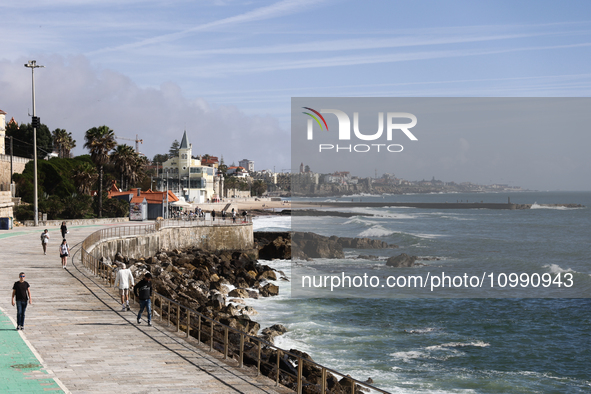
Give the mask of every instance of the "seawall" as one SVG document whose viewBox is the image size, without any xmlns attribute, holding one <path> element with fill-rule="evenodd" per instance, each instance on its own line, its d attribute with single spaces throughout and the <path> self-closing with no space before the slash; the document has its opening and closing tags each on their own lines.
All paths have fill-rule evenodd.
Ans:
<svg viewBox="0 0 591 394">
<path fill-rule="evenodd" d="M 301 205 L 316 206 L 337 207 L 347 208 L 354 207 L 407 207 L 416 208 L 439 209 L 501 209 L 505 210 L 526 209 L 531 208 L 531 204 L 494 203 L 427 203 L 405 202 L 320 202 L 293 202 L 292 205 Z"/>
<path fill-rule="evenodd" d="M 252 223 L 227 225 L 183 227 L 167 227 L 147 234 L 137 235 L 130 235 L 106 239 L 96 244 L 89 246 L 87 251 L 96 257 L 107 256 L 111 258 L 118 252 L 126 256 L 133 258 L 152 256 L 162 249 L 179 249 L 191 246 L 197 247 L 210 252 L 221 250 L 241 250 L 252 249 L 254 245 L 253 230 Z"/>
</svg>

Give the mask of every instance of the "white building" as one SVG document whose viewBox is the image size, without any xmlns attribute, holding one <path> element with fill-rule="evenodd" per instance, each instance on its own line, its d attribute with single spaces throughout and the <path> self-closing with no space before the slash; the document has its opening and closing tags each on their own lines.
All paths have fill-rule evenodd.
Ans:
<svg viewBox="0 0 591 394">
<path fill-rule="evenodd" d="M 242 159 L 244 160 L 239 161 L 239 166 L 244 168 L 244 169 L 250 173 L 254 172 L 254 161 L 246 159 Z"/>
<path fill-rule="evenodd" d="M 220 181 L 216 174 L 216 168 L 202 165 L 201 159 L 192 159 L 192 144 L 188 143 L 187 135 L 185 130 L 179 149 L 178 156 L 171 158 L 162 164 L 162 169 L 159 170 L 158 187 L 159 191 L 171 190 L 179 198 L 189 202 L 203 203 L 219 197 L 218 193 L 219 189 L 218 182 Z"/>
</svg>

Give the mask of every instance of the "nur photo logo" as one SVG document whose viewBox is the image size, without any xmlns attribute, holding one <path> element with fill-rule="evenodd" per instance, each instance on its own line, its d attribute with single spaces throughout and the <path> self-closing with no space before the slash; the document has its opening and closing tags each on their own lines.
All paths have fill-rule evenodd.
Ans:
<svg viewBox="0 0 591 394">
<path fill-rule="evenodd" d="M 362 133 L 359 127 L 359 112 L 353 112 L 353 135 L 358 139 L 364 141 L 376 141 L 381 139 L 384 133 L 384 123 L 386 123 L 386 141 L 392 141 L 394 133 L 394 131 L 401 131 L 412 141 L 419 141 L 409 129 L 417 125 L 417 117 L 411 113 L 401 112 L 387 112 L 385 117 L 383 112 L 378 112 L 378 130 L 372 134 L 368 134 Z M 352 137 L 351 128 L 351 122 L 349 116 L 343 111 L 335 109 L 321 109 L 318 111 L 309 107 L 301 107 L 310 112 L 301 112 L 311 118 L 307 120 L 307 140 L 314 140 L 314 120 L 321 130 L 329 131 L 328 125 L 325 118 L 322 114 L 332 114 L 336 116 L 338 123 L 338 141 L 350 141 Z M 360 153 L 364 153 L 372 151 L 397 153 L 403 151 L 403 146 L 399 144 L 390 144 L 382 143 L 338 145 L 340 144 L 319 144 L 319 153 L 330 151 L 339 152 L 343 151 Z M 410 120 L 410 122 L 404 123 L 399 122 L 404 119 Z"/>
</svg>

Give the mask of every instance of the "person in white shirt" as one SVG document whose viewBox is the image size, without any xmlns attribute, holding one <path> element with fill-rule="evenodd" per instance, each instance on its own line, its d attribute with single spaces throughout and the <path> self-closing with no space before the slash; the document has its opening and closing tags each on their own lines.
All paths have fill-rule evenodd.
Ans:
<svg viewBox="0 0 591 394">
<path fill-rule="evenodd" d="M 67 263 L 67 259 L 69 255 L 70 250 L 68 245 L 66 239 L 63 239 L 62 244 L 60 244 L 59 248 L 61 261 L 62 263 L 62 268 L 66 269 Z"/>
<path fill-rule="evenodd" d="M 117 273 L 115 282 L 114 286 L 119 288 L 119 292 L 121 297 L 121 301 L 122 307 L 121 311 L 130 311 L 129 300 L 129 295 L 130 281 L 131 283 L 131 288 L 135 285 L 134 278 L 131 272 L 124 263 L 121 263 L 122 268 Z"/>
</svg>

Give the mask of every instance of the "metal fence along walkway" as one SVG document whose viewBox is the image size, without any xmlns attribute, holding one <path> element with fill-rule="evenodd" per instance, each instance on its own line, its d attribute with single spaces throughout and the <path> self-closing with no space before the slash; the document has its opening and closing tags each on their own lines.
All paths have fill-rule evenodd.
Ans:
<svg viewBox="0 0 591 394">
<path fill-rule="evenodd" d="M 162 295 L 155 293 L 152 300 L 153 309 L 158 315 L 161 322 L 166 323 L 166 327 L 171 327 L 177 332 L 182 332 L 186 338 L 195 338 L 198 342 L 208 346 L 211 353 L 217 348 L 222 350 L 223 359 L 228 359 L 229 352 L 235 355 L 238 368 L 244 368 L 245 344 L 248 344 L 248 357 L 250 364 L 256 367 L 256 375 L 260 376 L 262 364 L 273 371 L 273 378 L 279 387 L 280 375 L 289 375 L 295 382 L 295 390 L 298 394 L 303 392 L 304 385 L 309 386 L 306 391 L 323 393 L 327 392 L 329 382 L 327 378 L 329 373 L 340 380 L 345 378 L 345 392 L 356 393 L 362 389 L 366 392 L 389 393 L 305 358 L 300 355 L 279 348 L 268 342 L 221 323 Z M 112 287 L 114 280 L 113 270 L 110 266 L 104 265 L 99 261 L 100 257 L 87 252 L 86 249 L 107 239 L 112 239 L 117 233 L 122 236 L 146 234 L 168 226 L 183 225 L 182 221 L 172 221 L 164 220 L 152 225 L 140 226 L 136 229 L 127 229 L 123 227 L 97 231 L 84 240 L 82 251 L 82 261 L 85 266 L 102 280 L 105 286 Z M 312 368 L 319 372 L 319 381 L 309 382 L 303 376 L 303 370 Z M 262 349 L 271 349 L 276 355 L 272 363 L 266 362 L 261 358 Z M 294 361 L 294 373 L 281 365 L 287 357 Z M 234 337 L 234 341 L 229 340 Z"/>
</svg>

